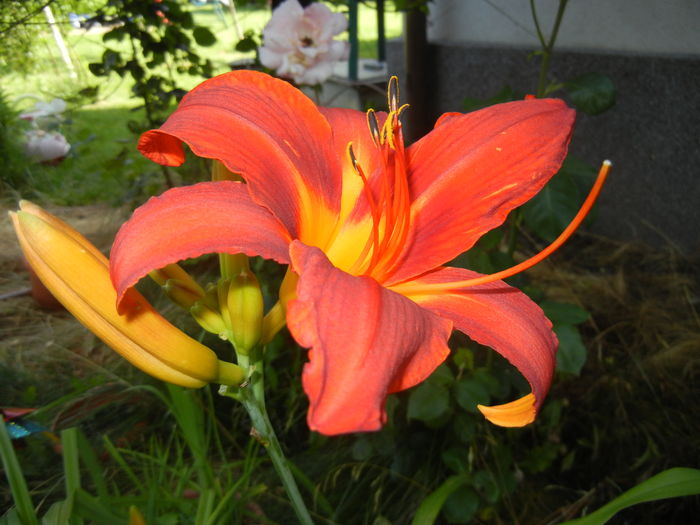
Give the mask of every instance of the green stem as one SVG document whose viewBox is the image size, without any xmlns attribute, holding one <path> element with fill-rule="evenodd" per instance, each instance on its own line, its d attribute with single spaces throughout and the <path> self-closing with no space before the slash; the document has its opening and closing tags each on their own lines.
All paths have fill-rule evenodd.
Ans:
<svg viewBox="0 0 700 525">
<path fill-rule="evenodd" d="M 560 0 L 553 28 L 548 42 L 545 43 L 540 28 L 534 5 L 534 0 L 531 0 L 530 4 L 538 35 L 542 48 L 542 60 L 539 75 L 536 96 L 540 98 L 547 94 L 547 88 L 546 84 L 550 63 L 558 33 L 568 1 L 569 0 Z"/>
<path fill-rule="evenodd" d="M 240 399 L 247 411 L 251 419 L 255 438 L 264 446 L 268 453 L 275 469 L 286 491 L 299 522 L 303 525 L 313 525 L 312 519 L 302 497 L 286 458 L 269 419 L 264 403 L 259 400 L 256 394 L 255 383 L 261 379 L 255 377 L 255 372 L 250 383 L 240 389 Z"/>
</svg>

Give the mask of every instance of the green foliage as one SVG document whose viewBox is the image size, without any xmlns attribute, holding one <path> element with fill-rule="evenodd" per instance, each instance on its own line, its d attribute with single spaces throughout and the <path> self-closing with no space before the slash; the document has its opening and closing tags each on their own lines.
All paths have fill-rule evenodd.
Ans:
<svg viewBox="0 0 700 525">
<path fill-rule="evenodd" d="M 0 157 L 3 161 L 3 168 L 0 172 L 0 187 L 4 187 L 18 190 L 26 187 L 30 181 L 29 176 L 29 169 L 30 163 L 25 154 L 22 141 L 23 131 L 18 118 L 18 112 L 11 107 L 7 96 L 0 88 Z"/>
<path fill-rule="evenodd" d="M 164 440 L 155 436 L 150 439 L 144 451 L 128 446 L 118 446 L 105 436 L 103 443 L 104 454 L 111 461 L 99 460 L 92 443 L 75 427 L 61 432 L 64 486 L 63 497 L 50 505 L 40 520 L 46 524 L 80 524 L 86 522 L 108 525 L 126 523 L 129 507 L 136 505 L 148 523 L 192 523 L 227 524 L 241 522 L 247 514 L 244 507 L 250 498 L 266 491 L 265 485 L 252 485 L 250 475 L 257 464 L 254 442 L 250 441 L 247 460 L 241 462 L 224 456 L 222 438 L 213 414 L 212 396 L 203 397 L 195 391 L 169 386 L 167 396 L 154 387 L 140 387 L 155 395 L 173 415 L 176 423 L 175 431 Z M 0 421 L 0 453 L 13 491 L 14 511 L 0 519 L 1 525 L 10 525 L 15 514 L 23 524 L 39 523 L 18 461 L 4 427 Z M 132 487 L 123 495 L 121 487 L 127 479 Z"/>
<path fill-rule="evenodd" d="M 640 503 L 700 494 L 700 470 L 688 468 L 673 468 L 653 476 L 630 489 L 594 512 L 584 517 L 566 522 L 561 525 L 602 525 L 606 523 L 621 510 Z"/>
<path fill-rule="evenodd" d="M 143 101 L 146 119 L 146 126 L 133 122 L 129 129 L 138 134 L 147 128 L 157 127 L 163 120 L 173 104 L 183 96 L 186 91 L 178 84 L 175 73 L 205 78 L 213 76 L 213 67 L 210 61 L 199 56 L 193 46 L 193 42 L 202 46 L 212 46 L 216 41 L 216 37 L 208 28 L 195 25 L 192 13 L 184 7 L 183 2 L 176 0 L 165 0 L 159 3 L 143 2 L 139 0 L 111 0 L 87 23 L 96 23 L 113 28 L 103 35 L 103 42 L 108 46 L 103 53 L 100 61 L 89 64 L 90 72 L 97 76 L 107 76 L 114 73 L 121 77 L 130 76 L 134 82 L 131 93 Z"/>
<path fill-rule="evenodd" d="M 580 76 L 564 83 L 564 88 L 570 97 L 576 108 L 590 115 L 598 115 L 608 110 L 615 104 L 616 94 L 616 90 L 613 81 L 607 76 L 599 73 L 591 72 Z"/>
</svg>

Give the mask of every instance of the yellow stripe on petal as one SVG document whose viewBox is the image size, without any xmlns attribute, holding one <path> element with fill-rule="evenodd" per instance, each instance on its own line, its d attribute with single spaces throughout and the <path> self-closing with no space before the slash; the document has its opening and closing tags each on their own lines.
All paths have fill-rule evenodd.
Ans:
<svg viewBox="0 0 700 525">
<path fill-rule="evenodd" d="M 490 406 L 478 405 L 477 407 L 486 418 L 494 424 L 504 427 L 521 427 L 533 422 L 536 416 L 535 401 L 535 396 L 531 393 L 510 403 L 494 406 Z"/>
<path fill-rule="evenodd" d="M 220 377 L 219 362 L 215 353 L 180 331 L 154 310 L 150 304 L 136 291 L 128 291 L 129 315 L 118 315 L 116 308 L 116 293 L 110 280 L 107 259 L 81 235 L 66 224 L 33 205 L 23 202 L 21 211 L 10 215 L 26 258 L 44 284 L 73 315 L 108 345 L 132 363 L 154 377 L 186 387 L 200 387 L 207 383 L 216 381 Z"/>
</svg>

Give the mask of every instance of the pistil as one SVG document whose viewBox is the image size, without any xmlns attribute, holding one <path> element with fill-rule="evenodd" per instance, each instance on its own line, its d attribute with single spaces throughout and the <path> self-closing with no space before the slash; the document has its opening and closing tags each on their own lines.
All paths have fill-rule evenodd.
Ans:
<svg viewBox="0 0 700 525">
<path fill-rule="evenodd" d="M 600 169 L 596 180 L 589 194 L 577 214 L 563 232 L 547 247 L 532 257 L 512 267 L 496 273 L 466 280 L 441 283 L 421 283 L 411 282 L 401 283 L 391 286 L 392 289 L 405 295 L 422 295 L 450 291 L 455 291 L 470 287 L 486 284 L 511 277 L 532 267 L 551 255 L 569 239 L 587 216 L 598 197 L 612 165 L 610 161 L 605 160 Z"/>
</svg>

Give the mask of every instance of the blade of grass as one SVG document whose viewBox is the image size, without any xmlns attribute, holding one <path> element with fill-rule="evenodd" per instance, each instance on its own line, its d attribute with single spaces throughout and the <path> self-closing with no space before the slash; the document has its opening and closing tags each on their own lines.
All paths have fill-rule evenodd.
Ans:
<svg viewBox="0 0 700 525">
<path fill-rule="evenodd" d="M 73 427 L 61 431 L 61 440 L 64 474 L 65 491 L 67 499 L 61 513 L 61 519 L 68 518 L 64 523 L 69 523 L 72 525 L 82 525 L 83 521 L 79 516 L 71 516 L 72 512 L 72 499 L 75 491 L 81 487 L 79 461 L 77 428 Z"/>
<path fill-rule="evenodd" d="M 560 525 L 603 525 L 618 512 L 626 508 L 640 503 L 685 496 L 700 494 L 700 470 L 688 468 L 672 468 L 655 475 L 622 494 L 602 507 L 587 516 L 566 522 Z"/>
<path fill-rule="evenodd" d="M 446 500 L 452 493 L 463 485 L 469 478 L 465 475 L 456 475 L 450 477 L 424 499 L 417 510 L 410 525 L 432 525 L 435 521 Z"/>
<path fill-rule="evenodd" d="M 119 465 L 135 486 L 140 492 L 145 493 L 146 489 L 141 481 L 124 459 L 120 452 L 112 443 L 108 436 L 104 435 L 103 438 L 106 450 Z"/>
<path fill-rule="evenodd" d="M 195 525 L 204 525 L 209 522 L 209 519 L 212 513 L 216 496 L 214 489 L 210 488 L 200 492 L 195 520 Z"/>
<path fill-rule="evenodd" d="M 78 450 L 80 458 L 88 473 L 97 493 L 97 497 L 102 500 L 106 500 L 109 496 L 109 492 L 104 477 L 104 472 L 97 457 L 93 448 L 83 433 L 78 430 Z"/>
<path fill-rule="evenodd" d="M 21 523 L 28 525 L 38 525 L 38 521 L 21 468 L 16 456 L 8 433 L 3 419 L 0 416 L 0 455 L 16 508 L 17 514 L 20 519 Z"/>
<path fill-rule="evenodd" d="M 125 517 L 119 517 L 112 513 L 109 509 L 105 508 L 103 503 L 79 487 L 74 494 L 74 508 L 76 512 L 90 520 L 94 523 L 98 523 L 101 525 L 123 525 L 127 522 Z"/>
</svg>

